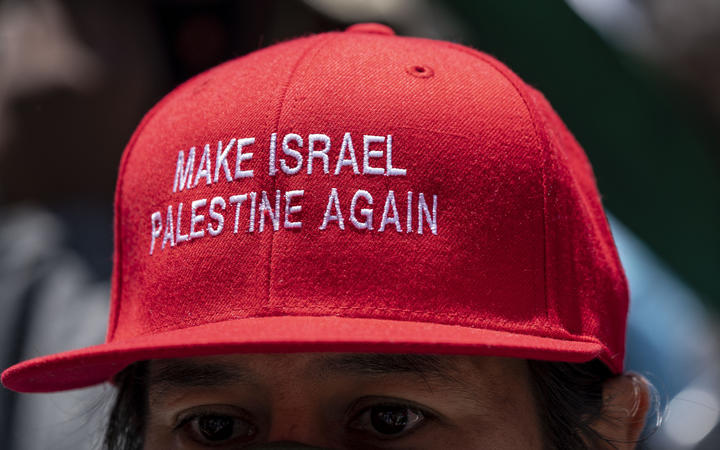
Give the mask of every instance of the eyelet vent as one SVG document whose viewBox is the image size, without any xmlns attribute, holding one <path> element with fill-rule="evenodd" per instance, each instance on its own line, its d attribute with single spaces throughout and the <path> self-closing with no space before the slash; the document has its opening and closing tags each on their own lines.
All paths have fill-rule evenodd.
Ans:
<svg viewBox="0 0 720 450">
<path fill-rule="evenodd" d="M 406 68 L 407 73 L 413 76 L 420 78 L 428 78 L 433 76 L 434 72 L 432 68 L 426 65 L 420 64 L 413 64 Z"/>
</svg>

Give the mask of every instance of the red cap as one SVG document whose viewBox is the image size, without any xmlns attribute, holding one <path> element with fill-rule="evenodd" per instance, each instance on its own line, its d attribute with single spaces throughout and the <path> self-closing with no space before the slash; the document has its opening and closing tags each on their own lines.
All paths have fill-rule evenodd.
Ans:
<svg viewBox="0 0 720 450">
<path fill-rule="evenodd" d="M 490 56 L 453 43 L 395 36 L 387 26 L 355 25 L 346 32 L 321 34 L 281 43 L 228 62 L 195 77 L 174 90 L 145 116 L 126 148 L 120 168 L 115 201 L 115 248 L 111 311 L 105 344 L 25 361 L 4 371 L 1 382 L 12 390 L 30 392 L 66 390 L 106 381 L 127 365 L 138 360 L 226 353 L 323 351 L 470 354 L 575 362 L 598 358 L 615 372 L 622 371 L 628 298 L 627 285 L 586 155 L 543 96 Z"/>
</svg>

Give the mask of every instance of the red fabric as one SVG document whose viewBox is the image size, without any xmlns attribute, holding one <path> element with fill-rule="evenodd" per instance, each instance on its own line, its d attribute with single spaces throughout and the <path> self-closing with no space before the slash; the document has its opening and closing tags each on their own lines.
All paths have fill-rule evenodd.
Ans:
<svg viewBox="0 0 720 450">
<path fill-rule="evenodd" d="M 391 36 L 383 27 L 359 28 L 351 32 L 322 34 L 279 44 L 224 64 L 194 78 L 173 91 L 146 116 L 125 150 L 116 193 L 116 246 L 111 311 L 106 344 L 22 363 L 3 373 L 3 384 L 18 391 L 54 391 L 102 382 L 133 361 L 150 358 L 243 351 L 398 351 L 481 354 L 568 361 L 586 361 L 598 357 L 616 373 L 622 370 L 628 295 L 626 282 L 602 208 L 589 161 L 544 98 L 492 57 L 448 42 Z M 206 143 L 210 145 L 211 173 L 214 180 L 218 140 L 225 145 L 232 139 L 256 138 L 242 150 L 253 158 L 242 161 L 242 170 L 253 169 L 253 176 L 227 181 L 221 167 L 218 181 L 173 192 L 179 150 L 195 149 L 194 178 Z M 203 199 L 204 236 L 163 248 L 159 236 L 150 255 L 153 212 L 160 212 L 164 233 L 168 206 L 183 205 L 182 233 L 189 233 L 191 202 Z M 250 197 L 241 206 L 238 234 L 234 234 L 235 206 L 228 203 L 231 196 L 257 192 L 258 208 L 263 190 L 274 210 L 276 190 L 281 194 L 279 228 L 274 232 L 269 214 L 265 216 L 264 230 L 247 232 Z M 363 173 L 363 135 L 392 136 L 392 167 L 407 170 L 405 175 L 386 176 Z M 276 155 L 292 167 L 296 161 L 282 152 L 281 139 L 290 132 L 301 136 L 303 163 L 298 174 L 269 173 L 271 134 L 276 133 Z M 351 198 L 360 189 L 373 196 L 373 229 L 359 229 L 349 221 Z M 324 173 L 322 157 L 313 158 L 312 174 L 307 174 L 309 135 L 322 133 L 330 138 L 329 173 Z M 290 215 L 302 228 L 284 228 L 285 192 L 304 189 L 300 212 Z M 335 176 L 336 164 L 345 133 L 350 133 L 360 172 L 347 165 Z M 210 236 L 209 202 L 216 196 L 226 201 L 223 232 Z M 437 197 L 437 235 L 423 217 L 423 234 L 418 233 L 418 198 L 422 192 L 429 208 Z M 332 189 L 336 189 L 345 229 L 332 220 L 321 228 Z M 379 232 L 389 190 L 394 191 L 401 232 L 392 222 Z M 384 153 L 369 164 L 387 171 L 385 143 L 372 143 L 370 148 Z M 412 192 L 412 231 L 407 231 L 407 192 Z M 234 146 L 227 159 L 231 176 L 235 172 L 236 152 Z M 361 198 L 355 208 L 357 218 L 368 203 Z"/>
</svg>

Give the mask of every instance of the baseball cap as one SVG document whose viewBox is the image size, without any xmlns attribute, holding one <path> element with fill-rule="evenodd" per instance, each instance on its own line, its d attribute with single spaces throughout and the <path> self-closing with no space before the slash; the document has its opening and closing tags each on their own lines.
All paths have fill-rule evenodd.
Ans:
<svg viewBox="0 0 720 450">
<path fill-rule="evenodd" d="M 217 66 L 181 84 L 146 114 L 128 143 L 120 165 L 115 198 L 115 252 L 107 338 L 103 344 L 24 361 L 2 372 L 3 385 L 20 392 L 49 392 L 83 387 L 109 380 L 123 368 L 139 360 L 232 353 L 271 352 L 376 352 L 484 355 L 571 362 L 599 359 L 617 374 L 623 367 L 628 288 L 587 156 L 544 97 L 493 57 L 456 43 L 399 36 L 381 24 L 357 24 L 343 31 L 312 35 L 273 45 Z"/>
</svg>

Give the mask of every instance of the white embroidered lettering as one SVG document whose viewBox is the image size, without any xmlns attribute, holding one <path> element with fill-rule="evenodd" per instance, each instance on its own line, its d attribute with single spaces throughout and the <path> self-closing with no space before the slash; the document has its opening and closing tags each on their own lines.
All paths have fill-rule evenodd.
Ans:
<svg viewBox="0 0 720 450">
<path fill-rule="evenodd" d="M 302 221 L 290 221 L 290 215 L 298 213 L 301 211 L 302 207 L 301 205 L 291 205 L 292 199 L 296 197 L 302 198 L 304 194 L 304 190 L 294 190 L 290 191 L 286 191 L 285 196 L 285 213 L 284 228 L 298 228 L 298 229 L 302 227 Z"/>
<path fill-rule="evenodd" d="M 222 141 L 218 141 L 218 146 L 216 160 L 216 164 L 214 176 L 214 182 L 217 183 L 219 179 L 219 173 L 221 166 L 224 171 L 226 179 L 229 182 L 233 180 L 228 166 L 227 157 L 236 140 L 234 137 L 227 145 L 223 151 L 222 148 Z"/>
<path fill-rule="evenodd" d="M 373 206 L 373 199 L 370 193 L 364 190 L 358 190 L 353 196 L 351 203 L 350 222 L 358 229 L 366 229 L 373 230 L 372 220 L 373 221 L 373 208 L 364 208 L 360 210 L 360 214 L 366 218 L 363 222 L 358 221 L 355 215 L 356 205 L 359 198 L 363 198 L 367 202 L 369 206 Z"/>
<path fill-rule="evenodd" d="M 412 201 L 413 193 L 410 191 L 408 191 L 407 196 L 407 209 L 406 232 L 411 234 L 412 230 Z"/>
<path fill-rule="evenodd" d="M 208 232 L 211 236 L 215 236 L 219 235 L 222 231 L 224 226 L 224 215 L 214 210 L 218 206 L 224 211 L 226 207 L 226 203 L 223 197 L 217 197 L 213 198 L 210 203 L 208 214 L 211 219 L 217 221 L 217 227 L 213 228 L 213 227 L 209 220 L 207 226 Z M 237 234 L 237 220 L 236 218 L 235 231 Z"/>
<path fill-rule="evenodd" d="M 194 167 L 195 151 L 195 147 L 193 147 L 189 150 L 188 155 L 187 162 L 184 161 L 184 153 L 181 149 L 179 152 L 176 166 L 176 170 L 173 187 L 173 192 L 181 191 L 186 188 L 191 188 L 192 178 Z"/>
<path fill-rule="evenodd" d="M 162 216 L 160 212 L 154 212 L 151 216 L 151 244 L 149 254 L 152 255 L 153 253 L 156 238 L 160 237 L 162 228 Z"/>
<path fill-rule="evenodd" d="M 301 149 L 303 145 L 303 140 L 301 136 L 292 133 L 284 136 L 282 146 L 284 155 L 293 157 L 297 163 L 295 167 L 289 167 L 285 161 L 285 159 L 280 159 L 280 167 L 283 172 L 288 175 L 293 175 L 297 173 L 301 170 L 303 158 L 300 152 L 289 147 L 289 142 L 294 141 Z"/>
<path fill-rule="evenodd" d="M 262 191 L 261 200 L 259 211 L 260 216 L 259 223 L 259 233 L 264 231 L 265 213 L 267 212 L 272 222 L 274 231 L 279 230 L 280 206 L 280 190 L 277 189 L 275 199 L 275 207 L 274 211 L 270 203 L 266 191 Z"/>
<path fill-rule="evenodd" d="M 330 149 L 330 139 L 327 135 L 321 134 L 310 134 L 308 140 L 308 149 L 307 172 L 308 174 L 312 174 L 313 159 L 320 158 L 323 160 L 323 171 L 326 175 L 329 170 L 329 161 L 328 152 Z M 316 150 L 314 149 L 316 141 L 324 144 L 323 150 Z"/>
<path fill-rule="evenodd" d="M 351 135 L 349 132 L 346 132 L 343 137 L 343 141 L 338 157 L 334 174 L 337 175 L 340 173 L 342 167 L 351 165 L 355 174 L 359 174 L 360 173 L 357 162 L 354 149 L 352 142 Z M 348 152 L 350 157 L 349 159 L 345 159 L 345 154 L 346 150 Z"/>
<path fill-rule="evenodd" d="M 183 203 L 181 202 L 178 204 L 177 217 L 176 235 L 175 240 L 176 244 L 180 244 L 182 242 L 189 240 L 189 235 L 181 233 L 181 223 L 182 211 Z"/>
<path fill-rule="evenodd" d="M 195 226 L 201 224 L 204 220 L 205 215 L 197 214 L 197 209 L 204 207 L 207 203 L 207 199 L 199 199 L 201 200 L 196 200 L 191 203 L 191 217 L 189 235 L 189 239 L 193 239 L 203 237 L 205 233 L 204 227 L 199 229 L 200 230 L 195 230 Z"/>
<path fill-rule="evenodd" d="M 236 205 L 235 214 L 234 230 L 234 234 L 238 234 L 239 218 L 240 208 L 242 204 L 247 198 L 246 193 L 241 195 L 234 195 L 229 198 L 230 203 Z"/>
<path fill-rule="evenodd" d="M 336 188 L 332 188 L 329 197 L 327 206 L 324 215 L 323 222 L 319 228 L 321 230 L 325 230 L 330 220 L 334 220 L 338 221 L 338 225 L 341 230 L 344 230 L 344 223 L 342 215 L 340 208 L 337 190 Z M 337 214 L 335 215 L 331 214 L 331 209 L 334 208 Z"/>
<path fill-rule="evenodd" d="M 212 183 L 211 172 L 211 167 L 210 148 L 209 144 L 206 144 L 203 151 L 193 185 L 193 188 L 197 186 L 201 177 L 206 177 L 206 185 L 210 185 Z"/>
<path fill-rule="evenodd" d="M 406 169 L 396 168 L 392 167 L 392 135 L 387 135 L 386 146 L 386 176 L 406 176 Z"/>
<path fill-rule="evenodd" d="M 151 213 L 151 238 L 149 254 L 153 254 L 159 240 L 163 250 L 168 243 L 170 247 L 208 235 L 219 236 L 224 229 L 226 214 L 232 214 L 229 205 L 235 205 L 233 234 L 239 233 L 242 204 L 249 202 L 247 233 L 262 232 L 272 223 L 272 232 L 281 229 L 303 229 L 303 217 L 311 212 L 303 202 L 306 188 L 284 191 L 276 188 L 273 203 L 271 191 L 258 190 L 241 195 L 221 196 L 190 201 L 191 210 L 183 225 L 183 201 L 167 207 L 167 220 L 163 221 L 164 210 Z M 393 166 L 393 135 L 362 135 L 363 156 L 361 168 L 350 132 L 344 132 L 336 161 L 329 134 L 316 133 L 305 135 L 308 143 L 306 154 L 302 135 L 294 133 L 285 134 L 281 140 L 276 132 L 270 134 L 268 153 L 268 177 L 300 174 L 306 157 L 308 176 L 319 172 L 318 160 L 322 160 L 322 173 L 330 174 L 331 163 L 336 163 L 332 174 L 339 175 L 345 167 L 352 167 L 352 174 L 348 174 L 353 180 L 358 175 L 407 176 L 408 169 Z M 204 144 L 201 156 L 196 160 L 197 146 L 178 151 L 173 186 L 174 193 L 197 187 L 202 182 L 208 186 L 218 182 L 222 170 L 228 182 L 255 176 L 252 167 L 253 153 L 246 148 L 256 143 L 256 137 L 232 138 L 224 146 L 222 141 L 217 141 L 217 154 L 212 154 L 211 144 Z M 398 205 L 392 180 L 384 184 L 388 188 L 378 232 L 383 232 L 392 224 L 398 233 L 403 233 L 402 224 L 405 223 L 405 233 L 427 234 L 428 229 L 434 235 L 438 234 L 437 195 L 433 195 L 432 205 L 428 205 L 425 193 L 407 191 L 406 216 L 404 221 L 398 212 Z M 357 189 L 350 201 L 349 221 L 356 230 L 374 230 L 375 205 L 373 196 L 368 190 Z M 325 231 L 332 221 L 336 221 L 339 230 L 345 230 L 344 216 L 348 211 L 342 212 L 338 188 L 331 188 L 322 221 L 318 228 Z M 230 164 L 232 148 L 237 149 L 234 170 Z M 187 234 L 183 233 L 182 227 L 189 225 Z M 199 214 L 207 206 L 207 212 Z M 278 186 L 287 185 L 281 181 Z"/>
<path fill-rule="evenodd" d="M 419 193 L 418 206 L 418 234 L 423 234 L 423 213 L 430 226 L 432 234 L 437 235 L 438 230 L 437 229 L 437 196 L 433 195 L 432 217 L 431 215 L 423 193 Z"/>
<path fill-rule="evenodd" d="M 167 241 L 171 242 L 170 243 L 171 248 L 176 245 L 175 241 L 173 213 L 172 212 L 172 205 L 169 205 L 167 212 L 166 229 L 163 237 L 162 246 L 161 246 L 164 250 Z"/>
<path fill-rule="evenodd" d="M 248 232 L 254 232 L 255 227 L 256 205 L 257 196 L 255 192 L 251 192 L 250 194 L 251 202 L 250 217 L 249 222 Z"/>
<path fill-rule="evenodd" d="M 275 176 L 277 172 L 276 161 L 276 149 L 277 133 L 272 133 L 269 151 L 269 176 Z"/>
<path fill-rule="evenodd" d="M 383 156 L 383 152 L 379 150 L 370 150 L 370 145 L 374 143 L 380 143 L 385 142 L 385 137 L 381 136 L 363 135 L 363 174 L 370 175 L 380 175 L 384 174 L 384 169 L 370 166 L 370 158 L 379 158 Z"/>
<path fill-rule="evenodd" d="M 384 231 L 387 224 L 394 224 L 397 232 L 402 232 L 401 227 L 398 215 L 398 213 L 393 190 L 389 190 L 387 196 L 384 208 L 381 224 L 378 230 L 380 232 Z M 388 215 L 390 207 L 392 207 L 393 216 L 389 217 Z"/>
<path fill-rule="evenodd" d="M 244 178 L 253 177 L 253 169 L 245 170 L 241 170 L 241 163 L 244 161 L 248 161 L 252 159 L 253 153 L 242 153 L 243 146 L 248 146 L 254 144 L 256 138 L 245 138 L 237 140 L 237 155 L 234 178 L 237 179 Z"/>
</svg>

